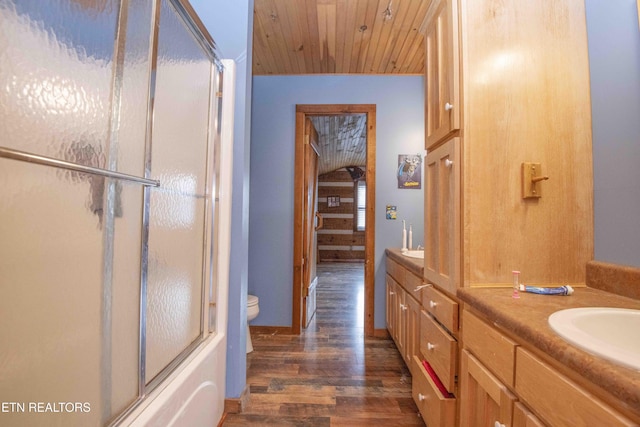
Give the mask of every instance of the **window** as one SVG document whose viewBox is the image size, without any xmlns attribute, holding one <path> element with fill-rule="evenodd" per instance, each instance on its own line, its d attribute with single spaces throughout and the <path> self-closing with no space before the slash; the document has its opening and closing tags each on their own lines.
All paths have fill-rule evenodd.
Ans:
<svg viewBox="0 0 640 427">
<path fill-rule="evenodd" d="M 356 220 L 355 231 L 365 231 L 366 205 L 366 181 L 362 180 L 358 180 L 355 185 L 356 201 L 355 205 L 356 209 L 355 216 Z"/>
</svg>

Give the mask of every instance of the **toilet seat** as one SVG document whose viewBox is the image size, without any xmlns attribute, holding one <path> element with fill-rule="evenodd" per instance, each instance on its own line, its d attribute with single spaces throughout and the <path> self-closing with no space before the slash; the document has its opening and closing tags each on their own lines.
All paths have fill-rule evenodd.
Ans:
<svg viewBox="0 0 640 427">
<path fill-rule="evenodd" d="M 248 295 L 247 298 L 247 306 L 251 306 L 258 305 L 259 301 L 259 298 L 256 296 L 252 295 Z"/>
<path fill-rule="evenodd" d="M 259 303 L 259 297 L 249 294 L 247 296 L 247 315 L 246 338 L 246 352 L 249 353 L 253 351 L 253 347 L 251 337 L 249 326 L 249 322 L 256 318 L 260 311 L 258 303 Z"/>
</svg>

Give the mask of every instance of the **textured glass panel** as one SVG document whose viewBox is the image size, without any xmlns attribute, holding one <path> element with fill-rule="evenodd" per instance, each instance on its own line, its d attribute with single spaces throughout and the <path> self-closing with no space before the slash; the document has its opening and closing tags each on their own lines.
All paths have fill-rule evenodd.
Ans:
<svg viewBox="0 0 640 427">
<path fill-rule="evenodd" d="M 100 425 L 134 401 L 138 394 L 139 283 L 140 225 L 142 188 L 138 185 L 122 185 L 113 193 L 116 218 L 115 256 L 112 267 L 114 280 L 113 288 L 103 289 L 104 233 L 99 226 L 99 220 L 91 207 L 95 189 L 104 179 L 5 159 L 0 159 L 0 247 L 0 376 L 0 402 L 79 402 L 87 405 L 68 413 L 37 413 L 26 408 L 25 412 L 0 413 L 0 425 L 48 426 L 53 425 L 76 426 Z"/>
<path fill-rule="evenodd" d="M 26 412 L 0 416 L 0 425 L 77 425 L 102 425 L 129 406 L 138 397 L 141 217 L 142 187 L 95 176 L 0 159 L 0 290 L 3 296 L 0 302 L 0 401 L 31 402 L 78 402 L 87 404 L 69 414 Z M 123 21 L 127 26 L 128 37 L 122 63 L 114 65 L 113 58 L 120 0 L 0 0 L 0 126 L 3 132 L 1 145 L 99 168 L 113 168 L 135 175 L 143 175 L 149 69 L 148 55 L 152 0 L 131 1 Z M 124 37 L 120 39 L 120 49 L 125 47 Z M 110 136 L 111 127 L 119 133 Z"/>
<path fill-rule="evenodd" d="M 159 38 L 153 133 L 152 177 L 161 181 L 164 188 L 170 188 L 183 193 L 203 195 L 205 190 L 205 183 L 210 83 L 211 63 L 207 56 L 178 16 L 168 1 L 162 1 Z"/>
<path fill-rule="evenodd" d="M 101 334 L 103 234 L 98 226 L 98 220 L 91 208 L 92 183 L 73 173 L 0 158 L 0 294 L 0 402 L 70 402 L 88 402 L 91 411 L 44 415 L 27 411 L 0 414 L 0 425 L 48 426 L 53 425 L 80 426 L 99 425 L 102 413 L 100 389 L 102 381 L 100 365 L 102 340 Z"/>
<path fill-rule="evenodd" d="M 90 166 L 105 167 L 111 107 L 112 63 L 119 0 L 74 1 L 70 0 L 0 0 L 0 105 L 0 126 L 3 130 L 2 145 Z"/>
<path fill-rule="evenodd" d="M 211 62 L 168 1 L 163 1 L 161 8 L 153 128 L 151 176 L 162 181 L 161 189 L 152 189 L 151 198 L 149 240 L 149 260 L 147 298 L 147 348 L 146 381 L 150 381 L 169 363 L 200 335 L 202 328 L 203 267 L 205 190 Z"/>
<path fill-rule="evenodd" d="M 117 71 L 115 101 L 118 107 L 116 111 L 119 118 L 117 138 L 113 140 L 112 152 L 118 152 L 112 159 L 117 157 L 117 166 L 108 168 L 137 176 L 144 176 L 144 161 L 148 106 L 150 68 L 149 57 L 152 8 L 153 0 L 136 0 L 128 2 L 128 8 L 124 62 L 121 70 Z"/>
<path fill-rule="evenodd" d="M 166 191 L 153 189 L 151 199 L 149 237 L 149 263 L 147 295 L 147 352 L 146 375 L 147 381 L 152 380 L 159 372 L 197 338 L 201 330 L 201 323 L 203 259 L 202 252 L 204 241 L 204 199 L 180 194 L 174 191 Z"/>
<path fill-rule="evenodd" d="M 140 294 L 140 265 L 142 226 L 142 209 L 143 187 L 136 184 L 114 183 L 113 202 L 112 207 L 114 214 L 113 224 L 112 261 L 111 265 L 105 260 L 107 271 L 111 278 L 110 284 L 104 292 L 105 308 L 103 335 L 103 368 L 105 375 L 103 386 L 105 401 L 109 406 L 107 413 L 112 416 L 121 412 L 137 398 L 139 382 Z"/>
</svg>

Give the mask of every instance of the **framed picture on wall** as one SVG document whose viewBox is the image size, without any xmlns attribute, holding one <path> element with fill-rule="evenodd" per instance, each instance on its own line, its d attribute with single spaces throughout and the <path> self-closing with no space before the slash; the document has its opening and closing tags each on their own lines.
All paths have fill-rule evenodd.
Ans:
<svg viewBox="0 0 640 427">
<path fill-rule="evenodd" d="M 398 156 L 398 166 L 397 173 L 398 189 L 421 189 L 421 168 L 422 158 L 421 154 L 402 154 Z"/>
<path fill-rule="evenodd" d="M 327 199 L 327 204 L 329 208 L 335 207 L 339 207 L 340 205 L 340 196 L 328 196 Z"/>
</svg>

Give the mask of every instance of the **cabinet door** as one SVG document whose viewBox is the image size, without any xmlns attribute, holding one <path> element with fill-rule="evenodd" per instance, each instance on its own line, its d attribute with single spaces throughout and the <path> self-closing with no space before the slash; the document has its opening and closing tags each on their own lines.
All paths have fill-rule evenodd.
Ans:
<svg viewBox="0 0 640 427">
<path fill-rule="evenodd" d="M 421 307 L 419 302 L 414 298 L 407 296 L 406 301 L 407 310 L 406 313 L 406 337 L 404 358 L 410 369 L 413 373 L 412 363 L 414 356 L 419 356 L 420 334 L 420 317 Z"/>
<path fill-rule="evenodd" d="M 387 329 L 391 337 L 395 339 L 396 320 L 397 314 L 397 291 L 395 282 L 388 273 L 386 276 L 386 319 Z"/>
<path fill-rule="evenodd" d="M 516 402 L 514 409 L 513 423 L 513 427 L 545 427 L 545 425 L 534 415 L 520 402 Z"/>
<path fill-rule="evenodd" d="M 426 148 L 428 149 L 436 144 L 452 131 L 460 128 L 460 112 L 461 108 L 459 90 L 459 41 L 457 0 L 434 1 L 428 14 L 425 37 L 426 55 L 426 74 L 425 83 L 426 97 L 425 115 Z"/>
<path fill-rule="evenodd" d="M 425 171 L 425 244 L 424 273 L 426 280 L 455 295 L 459 275 L 461 254 L 460 249 L 460 156 L 459 152 L 460 138 L 456 137 L 435 149 L 427 152 Z"/>
<path fill-rule="evenodd" d="M 460 426 L 465 427 L 479 427 L 512 426 L 513 406 L 516 399 L 514 395 L 473 356 L 464 349 L 461 354 L 461 383 L 460 410 Z"/>
<path fill-rule="evenodd" d="M 395 332 L 395 342 L 399 352 L 405 359 L 406 351 L 406 336 L 407 324 L 408 308 L 405 301 L 408 299 L 404 290 L 399 284 L 396 284 L 397 296 L 397 326 Z"/>
</svg>

